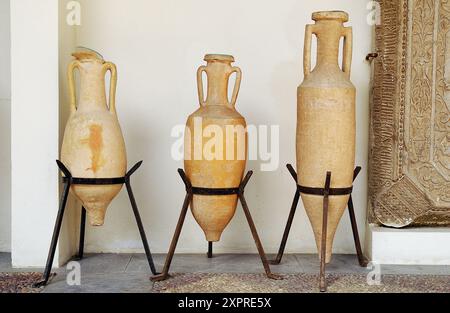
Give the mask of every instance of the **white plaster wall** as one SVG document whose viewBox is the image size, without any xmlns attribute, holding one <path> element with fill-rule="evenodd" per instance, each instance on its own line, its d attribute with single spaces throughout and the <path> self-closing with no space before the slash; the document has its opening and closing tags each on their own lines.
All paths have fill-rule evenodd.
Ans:
<svg viewBox="0 0 450 313">
<path fill-rule="evenodd" d="M 11 75 L 10 52 L 10 13 L 9 0 L 0 0 L 0 252 L 9 252 L 11 248 L 11 160 L 10 151 L 11 121 L 10 115 L 11 105 Z"/>
<path fill-rule="evenodd" d="M 59 42 L 58 33 L 59 23 L 58 0 L 13 0 L 11 4 L 11 129 L 12 189 L 11 193 L 12 207 L 12 263 L 14 267 L 44 266 L 56 215 L 58 209 L 59 187 L 58 180 L 59 174 L 54 160 L 58 158 L 59 138 L 59 84 L 58 63 Z M 59 251 L 56 251 L 55 261 L 59 259 Z"/>
<path fill-rule="evenodd" d="M 70 54 L 75 47 L 76 28 L 66 23 L 66 5 L 68 1 L 48 0 L 39 1 L 17 0 L 11 4 L 12 101 L 11 124 L 12 191 L 12 228 L 8 229 L 12 236 L 12 262 L 14 267 L 44 267 L 58 207 L 62 187 L 59 181 L 60 175 L 55 162 L 59 155 L 59 148 L 68 113 L 68 104 L 66 69 L 65 65 L 70 59 Z M 55 265 L 63 264 L 69 258 L 73 256 L 77 247 L 77 211 L 73 209 L 75 200 L 70 199 L 64 219 L 59 242 L 55 257 Z"/>
<path fill-rule="evenodd" d="M 276 252 L 280 241 L 295 189 L 292 179 L 285 168 L 285 162 L 295 162 L 296 88 L 302 80 L 302 59 L 305 24 L 312 22 L 310 18 L 312 11 L 338 9 L 349 12 L 354 32 L 354 42 L 352 79 L 357 89 L 357 163 L 364 168 L 355 185 L 354 199 L 360 234 L 364 237 L 367 191 L 368 103 L 370 67 L 364 59 L 371 46 L 371 27 L 366 23 L 367 1 L 341 0 L 300 1 L 296 0 L 230 0 L 225 2 L 216 0 L 135 0 L 126 2 L 119 0 L 82 0 L 82 23 L 77 35 L 77 43 L 98 50 L 106 59 L 117 63 L 119 76 L 117 99 L 117 108 L 127 147 L 129 166 L 142 159 L 144 165 L 135 175 L 132 182 L 152 250 L 166 253 L 176 224 L 184 195 L 184 188 L 176 172 L 183 162 L 171 159 L 171 130 L 174 125 L 185 123 L 187 116 L 198 107 L 196 80 L 195 75 L 205 53 L 226 53 L 234 55 L 243 72 L 243 79 L 237 107 L 249 124 L 280 125 L 280 166 L 276 172 L 260 172 L 259 161 L 249 162 L 248 169 L 254 169 L 255 173 L 246 191 L 248 202 L 265 248 L 270 252 Z M 87 252 L 117 252 L 142 251 L 139 236 L 126 194 L 124 189 L 108 210 L 105 226 L 98 228 L 87 227 Z M 216 245 L 216 252 L 255 253 L 256 249 L 241 208 L 223 234 L 221 242 Z M 303 209 L 299 207 L 287 248 L 288 252 L 316 252 L 311 228 Z M 205 252 L 206 244 L 203 234 L 189 213 L 178 246 L 177 252 Z M 336 234 L 334 252 L 353 253 L 354 249 L 348 214 L 346 212 Z"/>
</svg>

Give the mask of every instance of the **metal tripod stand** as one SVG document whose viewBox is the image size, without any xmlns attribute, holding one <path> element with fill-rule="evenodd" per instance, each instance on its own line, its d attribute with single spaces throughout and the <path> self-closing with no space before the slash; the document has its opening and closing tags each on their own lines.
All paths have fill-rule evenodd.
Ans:
<svg viewBox="0 0 450 313">
<path fill-rule="evenodd" d="M 278 265 L 281 261 L 292 224 L 301 193 L 323 196 L 323 210 L 322 233 L 321 243 L 319 287 L 322 292 L 326 291 L 327 285 L 325 274 L 326 265 L 325 261 L 326 249 L 326 239 L 328 219 L 328 212 L 329 196 L 349 195 L 348 206 L 352 229 L 358 260 L 361 267 L 367 267 L 368 261 L 364 256 L 361 247 L 354 210 L 352 198 L 351 194 L 353 187 L 343 188 L 330 188 L 331 180 L 331 172 L 326 173 L 325 185 L 324 188 L 316 188 L 301 186 L 297 184 L 297 174 L 291 164 L 287 164 L 287 167 L 290 173 L 297 185 L 297 188 L 291 208 L 278 253 L 276 259 L 270 262 L 271 264 Z M 354 169 L 353 182 L 356 178 L 361 170 L 359 166 Z"/>
<path fill-rule="evenodd" d="M 266 256 L 246 201 L 244 194 L 244 190 L 253 173 L 252 171 L 249 171 L 238 188 L 207 188 L 193 187 L 185 173 L 182 169 L 178 169 L 178 172 L 186 187 L 186 194 L 182 208 L 176 228 L 169 250 L 162 273 L 151 278 L 154 281 L 161 281 L 169 278 L 169 270 L 184 222 L 189 205 L 192 201 L 193 195 L 231 195 L 236 194 L 240 201 L 259 253 L 267 277 L 273 279 L 281 279 L 281 276 L 272 273 Z M 212 258 L 212 242 L 208 242 L 208 257 Z"/>
<path fill-rule="evenodd" d="M 57 160 L 57 164 L 59 168 L 64 175 L 63 179 L 64 187 L 56 220 L 46 264 L 42 280 L 34 285 L 34 287 L 39 287 L 47 285 L 50 275 L 63 218 L 71 185 L 112 185 L 125 184 L 136 221 L 147 258 L 151 270 L 154 275 L 157 274 L 144 229 L 137 205 L 132 191 L 130 179 L 131 175 L 142 165 L 142 160 L 136 164 L 128 171 L 124 177 L 110 178 L 79 178 L 73 177 L 71 173 L 61 161 Z M 82 206 L 80 229 L 79 249 L 77 259 L 79 260 L 83 259 L 86 216 L 86 210 Z"/>
</svg>

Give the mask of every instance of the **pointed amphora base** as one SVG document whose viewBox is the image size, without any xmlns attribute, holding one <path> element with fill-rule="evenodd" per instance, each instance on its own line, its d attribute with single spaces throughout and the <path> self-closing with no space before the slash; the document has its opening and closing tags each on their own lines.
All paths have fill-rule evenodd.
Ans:
<svg viewBox="0 0 450 313">
<path fill-rule="evenodd" d="M 106 202 L 99 202 L 89 203 L 83 202 L 83 205 L 86 210 L 87 216 L 88 216 L 88 220 L 91 226 L 101 226 L 104 224 L 105 214 L 106 216 L 107 207 L 109 206 L 110 202 L 104 203 Z"/>
<path fill-rule="evenodd" d="M 104 222 L 106 211 L 111 202 L 120 191 L 123 186 L 118 184 L 116 185 L 74 185 L 71 190 L 75 196 L 78 198 L 85 208 L 87 213 L 88 219 L 92 226 L 102 226 Z"/>
<path fill-rule="evenodd" d="M 328 263 L 331 261 L 333 242 L 336 230 L 340 220 L 346 208 L 349 197 L 349 195 L 345 195 L 343 196 L 330 196 L 329 198 L 327 227 L 326 248 L 326 255 L 325 262 Z M 307 214 L 312 226 L 319 255 L 319 260 L 321 255 L 322 230 L 323 220 L 323 196 L 301 194 L 302 200 Z"/>
<path fill-rule="evenodd" d="M 208 242 L 216 242 L 220 240 L 223 231 L 229 223 L 235 214 L 237 203 L 237 195 L 217 196 L 194 195 L 193 198 L 191 208 L 193 215 L 195 219 L 204 232 Z"/>
</svg>

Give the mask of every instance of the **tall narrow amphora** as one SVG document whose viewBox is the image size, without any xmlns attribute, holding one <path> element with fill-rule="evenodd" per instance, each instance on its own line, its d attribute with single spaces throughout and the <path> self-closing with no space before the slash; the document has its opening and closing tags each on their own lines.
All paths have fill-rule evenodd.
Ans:
<svg viewBox="0 0 450 313">
<path fill-rule="evenodd" d="M 304 82 L 298 87 L 297 96 L 297 162 L 298 184 L 307 187 L 324 188 L 327 170 L 331 172 L 331 188 L 339 188 L 350 187 L 352 183 L 355 159 L 355 98 L 356 90 L 350 80 L 350 75 L 352 52 L 352 29 L 343 25 L 348 19 L 348 14 L 340 11 L 313 12 L 312 17 L 316 24 L 306 26 L 304 53 Z M 333 242 L 337 226 L 346 207 L 349 196 L 330 196 L 326 240 L 326 263 L 330 262 Z M 318 250 L 320 255 L 321 247 L 323 208 L 323 196 L 301 194 L 302 200 L 313 229 Z M 311 43 L 313 33 L 317 38 L 317 60 L 315 68 L 311 71 Z M 344 37 L 342 69 L 338 64 L 340 40 Z"/>
<path fill-rule="evenodd" d="M 194 187 L 211 188 L 232 188 L 239 187 L 245 170 L 247 150 L 246 121 L 236 110 L 235 106 L 241 82 L 241 69 L 230 64 L 235 61 L 232 55 L 208 54 L 204 58 L 208 65 L 200 67 L 197 72 L 197 79 L 200 108 L 188 117 L 186 128 L 185 141 L 185 159 L 184 163 L 186 174 Z M 219 241 L 223 231 L 234 215 L 237 204 L 237 195 L 222 195 L 218 196 L 194 195 L 192 200 L 191 209 L 194 217 L 204 232 L 207 241 L 214 242 Z M 228 96 L 228 85 L 230 77 L 234 72 L 236 75 L 235 86 L 230 100 Z M 202 76 L 206 72 L 207 82 L 207 89 L 206 98 L 204 97 Z"/>
<path fill-rule="evenodd" d="M 68 66 L 68 76 L 71 102 L 70 107 L 71 112 L 65 130 L 61 153 L 61 160 L 68 168 L 74 177 L 87 178 L 104 178 L 123 177 L 126 172 L 126 151 L 123 137 L 116 113 L 115 100 L 115 95 L 117 80 L 116 66 L 112 63 L 106 62 L 96 54 L 92 52 L 77 52 L 72 54 L 76 59 Z M 71 185 L 71 191 L 82 203 L 86 209 L 91 225 L 98 226 L 103 225 L 107 207 L 121 189 L 123 185 Z M 77 104 L 74 79 L 74 69 L 80 72 L 80 85 L 79 100 Z M 107 103 L 105 91 L 105 75 L 109 70 L 111 74 L 109 97 L 109 106 Z"/>
</svg>

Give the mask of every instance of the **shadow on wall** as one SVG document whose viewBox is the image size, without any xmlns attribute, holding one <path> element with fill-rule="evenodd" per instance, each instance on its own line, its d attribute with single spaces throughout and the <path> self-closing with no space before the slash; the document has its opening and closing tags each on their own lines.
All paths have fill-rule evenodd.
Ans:
<svg viewBox="0 0 450 313">
<path fill-rule="evenodd" d="M 10 17 L 9 0 L 0 0 L 0 252 L 9 252 L 11 247 L 11 156 L 11 99 L 10 52 Z"/>
</svg>

